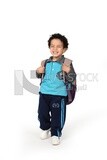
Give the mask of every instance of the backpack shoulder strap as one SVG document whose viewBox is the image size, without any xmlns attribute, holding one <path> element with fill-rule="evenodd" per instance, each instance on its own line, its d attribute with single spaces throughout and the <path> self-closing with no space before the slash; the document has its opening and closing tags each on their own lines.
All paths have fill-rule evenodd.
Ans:
<svg viewBox="0 0 107 160">
<path fill-rule="evenodd" d="M 43 67 L 45 67 L 46 63 L 46 59 L 44 60 L 42 60 L 41 65 Z"/>
<path fill-rule="evenodd" d="M 70 67 L 70 66 L 72 62 L 73 61 L 67 58 L 64 59 L 64 64 L 69 67 Z M 63 78 L 65 84 L 65 72 L 63 70 Z"/>
<path fill-rule="evenodd" d="M 73 61 L 67 58 L 65 58 L 64 61 L 64 63 L 66 66 L 70 66 L 72 62 Z"/>
</svg>

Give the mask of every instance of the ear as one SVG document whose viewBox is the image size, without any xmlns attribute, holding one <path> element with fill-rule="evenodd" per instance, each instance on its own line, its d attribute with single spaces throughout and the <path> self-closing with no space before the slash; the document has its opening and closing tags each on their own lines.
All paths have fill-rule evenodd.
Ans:
<svg viewBox="0 0 107 160">
<path fill-rule="evenodd" d="M 63 53 L 66 52 L 67 48 L 64 48 L 63 51 Z"/>
</svg>

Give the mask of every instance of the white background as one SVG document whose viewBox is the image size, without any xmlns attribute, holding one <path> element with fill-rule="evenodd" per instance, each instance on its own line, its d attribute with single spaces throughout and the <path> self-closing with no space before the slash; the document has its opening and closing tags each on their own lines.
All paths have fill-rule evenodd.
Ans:
<svg viewBox="0 0 107 160">
<path fill-rule="evenodd" d="M 9 159 L 14 160 L 33 160 L 37 159 L 42 160 L 53 160 L 62 158 L 65 159 L 68 157 L 73 160 L 96 160 L 107 160 L 107 101 L 106 95 L 107 87 L 107 74 L 106 70 L 107 64 L 107 9 L 106 0 L 74 0 L 76 1 L 68 0 L 11 0 L 10 1 L 2 0 L 0 2 L 0 104 L 0 159 L 5 160 Z M 50 55 L 47 45 L 47 41 L 50 35 L 58 32 L 66 36 L 69 41 L 69 48 L 65 55 L 67 57 L 73 60 L 73 64 L 78 76 L 78 85 L 80 88 L 77 93 L 74 101 L 71 106 L 67 106 L 67 117 L 60 146 L 53 147 L 50 142 L 50 139 L 42 142 L 39 138 L 40 131 L 39 128 L 39 123 L 37 119 L 38 95 L 35 95 L 25 90 L 22 96 L 14 95 L 14 70 L 23 70 L 26 77 L 31 83 L 35 85 L 39 84 L 39 81 L 35 79 L 30 79 L 30 70 L 36 69 L 40 64 L 41 60 L 49 57 Z M 97 75 L 97 79 L 90 76 L 90 74 Z M 83 88 L 84 84 L 86 88 Z"/>
</svg>

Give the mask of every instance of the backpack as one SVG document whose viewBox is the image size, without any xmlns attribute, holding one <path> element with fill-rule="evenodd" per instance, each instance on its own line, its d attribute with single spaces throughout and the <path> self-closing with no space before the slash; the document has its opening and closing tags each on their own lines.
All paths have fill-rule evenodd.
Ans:
<svg viewBox="0 0 107 160">
<path fill-rule="evenodd" d="M 77 87 L 76 84 L 76 76 L 75 79 L 73 82 L 73 83 L 68 81 L 66 78 L 66 75 L 64 71 L 63 73 L 63 80 L 66 86 L 67 94 L 67 99 L 66 104 L 68 105 L 72 103 L 75 97 Z M 70 67 L 71 63 L 72 65 L 72 60 L 71 60 L 67 58 L 65 58 L 63 64 L 65 64 L 65 65 Z M 47 62 L 47 60 L 43 60 L 41 63 L 41 65 L 45 67 Z M 42 74 L 41 80 L 41 82 L 44 76 L 44 74 Z"/>
</svg>

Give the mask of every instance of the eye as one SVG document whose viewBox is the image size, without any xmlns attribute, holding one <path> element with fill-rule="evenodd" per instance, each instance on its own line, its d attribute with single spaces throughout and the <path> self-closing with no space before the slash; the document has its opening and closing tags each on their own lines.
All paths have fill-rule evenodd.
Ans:
<svg viewBox="0 0 107 160">
<path fill-rule="evenodd" d="M 63 48 L 60 46 L 58 46 L 58 48 Z"/>
<path fill-rule="evenodd" d="M 54 48 L 53 44 L 52 46 L 51 44 L 50 48 Z"/>
</svg>

